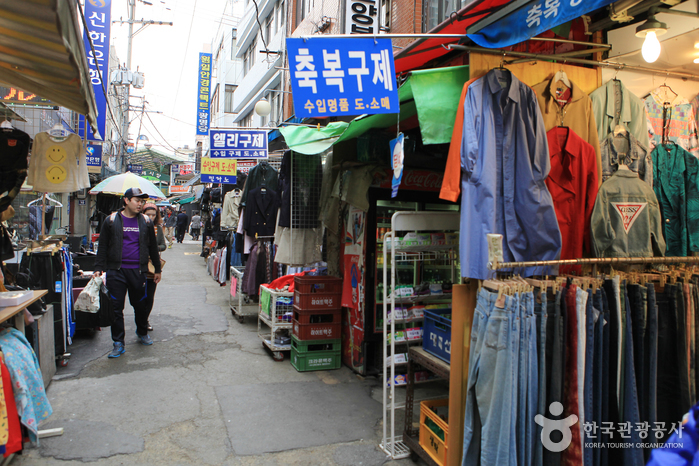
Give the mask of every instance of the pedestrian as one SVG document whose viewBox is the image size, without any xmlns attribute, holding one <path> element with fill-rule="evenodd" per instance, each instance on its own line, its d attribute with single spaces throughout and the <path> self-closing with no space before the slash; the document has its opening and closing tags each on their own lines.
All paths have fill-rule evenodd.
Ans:
<svg viewBox="0 0 699 466">
<path fill-rule="evenodd" d="M 189 225 L 189 216 L 185 212 L 184 207 L 180 207 L 180 212 L 177 216 L 176 221 L 176 238 L 178 243 L 183 243 L 184 237 L 185 234 Z"/>
<path fill-rule="evenodd" d="M 161 265 L 154 226 L 150 219 L 140 212 L 148 196 L 138 188 L 128 188 L 124 194 L 124 208 L 113 213 L 104 220 L 100 233 L 100 240 L 96 258 L 95 271 L 96 276 L 106 273 L 106 283 L 114 313 L 114 320 L 111 327 L 113 348 L 107 357 L 116 359 L 125 352 L 125 327 L 123 311 L 127 292 L 135 314 L 136 332 L 139 341 L 145 345 L 152 345 L 153 341 L 148 334 L 147 326 L 148 320 L 146 275 L 149 259 L 154 265 L 154 283 L 158 284 L 161 279 Z"/>
<path fill-rule="evenodd" d="M 174 231 L 177 220 L 176 216 L 174 215 L 174 211 L 170 206 L 167 210 L 168 214 L 165 220 L 165 230 L 164 232 L 165 238 L 168 243 L 168 248 L 171 248 L 174 241 Z"/>
<path fill-rule="evenodd" d="M 199 237 L 201 226 L 201 218 L 198 211 L 195 211 L 193 216 L 192 216 L 190 228 L 191 236 L 194 241 L 197 241 Z"/>
<path fill-rule="evenodd" d="M 154 203 L 146 203 L 143 209 L 143 213 L 152 221 L 155 227 L 159 253 L 163 251 L 167 248 L 162 227 L 162 218 L 159 211 Z M 151 274 L 147 274 L 147 330 L 152 332 L 153 328 L 149 321 L 149 317 L 152 311 L 157 284 Z"/>
</svg>

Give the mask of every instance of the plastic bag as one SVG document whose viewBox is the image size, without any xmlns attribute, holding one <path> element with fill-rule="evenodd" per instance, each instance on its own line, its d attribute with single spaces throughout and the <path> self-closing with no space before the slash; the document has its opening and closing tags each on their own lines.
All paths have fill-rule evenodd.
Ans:
<svg viewBox="0 0 699 466">
<path fill-rule="evenodd" d="M 97 313 L 100 309 L 100 288 L 103 284 L 103 278 L 93 276 L 77 298 L 74 304 L 74 309 L 77 310 L 92 313 Z"/>
</svg>

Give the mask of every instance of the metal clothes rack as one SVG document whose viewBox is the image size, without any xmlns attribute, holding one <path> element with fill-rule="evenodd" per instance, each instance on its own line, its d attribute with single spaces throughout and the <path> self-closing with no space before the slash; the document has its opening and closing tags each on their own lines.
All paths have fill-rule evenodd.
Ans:
<svg viewBox="0 0 699 466">
<path fill-rule="evenodd" d="M 502 262 L 494 261 L 488 263 L 488 269 L 494 270 L 512 269 L 530 267 L 540 267 L 562 265 L 593 265 L 593 275 L 596 275 L 596 265 L 606 265 L 623 264 L 627 265 L 689 263 L 699 263 L 699 256 L 691 256 L 685 257 L 679 256 L 672 256 L 668 257 L 640 257 L 618 258 L 584 258 L 560 260 L 539 261 Z"/>
</svg>

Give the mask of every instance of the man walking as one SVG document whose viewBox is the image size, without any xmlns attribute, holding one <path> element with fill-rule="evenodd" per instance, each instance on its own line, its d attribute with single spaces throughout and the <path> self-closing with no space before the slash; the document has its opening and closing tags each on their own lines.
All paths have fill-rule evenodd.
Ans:
<svg viewBox="0 0 699 466">
<path fill-rule="evenodd" d="M 192 216 L 190 228 L 191 235 L 193 240 L 197 241 L 199 237 L 201 225 L 201 218 L 198 212 L 194 212 L 194 215 Z"/>
<path fill-rule="evenodd" d="M 185 212 L 184 207 L 180 207 L 180 212 L 177 216 L 176 223 L 176 237 L 178 243 L 183 243 L 184 237 L 185 234 L 189 225 L 189 216 Z"/>
<path fill-rule="evenodd" d="M 161 266 L 154 226 L 150 219 L 140 212 L 148 196 L 138 188 L 128 188 L 124 195 L 124 208 L 106 218 L 101 229 L 94 274 L 99 277 L 105 271 L 107 277 L 105 281 L 111 300 L 114 311 L 114 321 L 111 328 L 113 348 L 107 357 L 116 359 L 125 352 L 125 328 L 123 311 L 127 292 L 135 313 L 136 333 L 139 341 L 145 345 L 152 345 L 153 341 L 148 334 L 148 315 L 146 277 L 149 260 L 155 267 L 154 281 L 157 285 L 161 279 Z"/>
<path fill-rule="evenodd" d="M 168 243 L 168 248 L 171 248 L 174 241 L 174 231 L 177 220 L 177 218 L 172 208 L 168 208 L 168 215 L 164 222 L 165 226 L 164 232 L 165 238 Z"/>
</svg>

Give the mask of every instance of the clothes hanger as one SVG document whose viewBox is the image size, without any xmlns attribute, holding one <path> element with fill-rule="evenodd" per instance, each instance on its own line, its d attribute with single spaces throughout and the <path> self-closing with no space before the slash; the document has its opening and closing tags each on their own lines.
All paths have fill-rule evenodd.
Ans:
<svg viewBox="0 0 699 466">
<path fill-rule="evenodd" d="M 561 66 L 560 70 L 554 75 L 553 80 L 554 83 L 561 82 L 567 87 L 570 89 L 572 87 L 569 79 L 568 78 L 566 73 Z"/>
<path fill-rule="evenodd" d="M 59 207 L 63 207 L 62 203 L 52 198 L 47 194 L 43 194 L 43 195 L 36 199 L 28 203 L 27 206 L 28 207 L 40 201 L 45 200 L 46 200 L 55 204 Z"/>
<path fill-rule="evenodd" d="M 7 118 L 1 123 L 0 124 L 0 128 L 4 131 L 12 131 L 15 129 L 14 128 L 9 120 Z"/>
<path fill-rule="evenodd" d="M 67 131 L 63 126 L 62 124 L 58 123 L 56 123 L 48 132 L 49 135 L 53 137 L 66 137 L 67 135 Z"/>
</svg>

